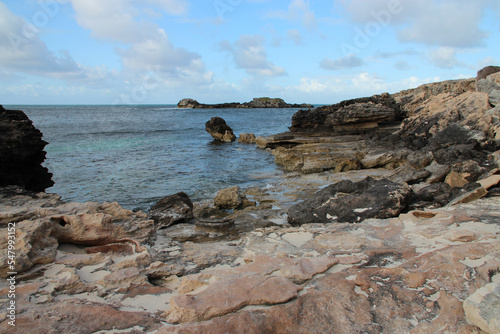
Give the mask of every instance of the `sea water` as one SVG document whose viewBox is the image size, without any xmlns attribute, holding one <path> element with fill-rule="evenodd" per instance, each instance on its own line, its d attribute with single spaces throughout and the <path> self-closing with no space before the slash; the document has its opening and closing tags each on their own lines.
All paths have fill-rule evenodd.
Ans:
<svg viewBox="0 0 500 334">
<path fill-rule="evenodd" d="M 250 144 L 237 143 L 215 144 L 205 129 L 205 124 L 211 117 L 218 116 L 224 118 L 236 135 L 247 132 L 265 136 L 286 131 L 291 122 L 291 117 L 299 109 L 180 109 L 173 105 L 132 105 L 114 106 L 102 105 L 54 106 L 16 105 L 5 108 L 23 110 L 43 134 L 43 139 L 49 143 L 46 147 L 47 156 L 44 164 L 53 175 L 55 185 L 46 192 L 60 194 L 65 201 L 116 201 L 126 208 L 146 210 L 160 198 L 181 191 L 185 192 L 195 201 L 213 198 L 216 192 L 220 189 L 236 185 L 245 188 L 253 186 L 262 187 L 271 180 L 280 176 L 283 172 L 275 165 L 273 156 L 268 152 Z"/>
</svg>

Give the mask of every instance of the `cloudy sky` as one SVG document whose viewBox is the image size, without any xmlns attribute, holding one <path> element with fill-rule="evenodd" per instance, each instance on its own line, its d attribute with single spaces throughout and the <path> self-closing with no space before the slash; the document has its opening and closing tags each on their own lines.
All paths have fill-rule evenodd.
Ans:
<svg viewBox="0 0 500 334">
<path fill-rule="evenodd" d="M 181 98 L 190 97 L 206 103 L 246 101 L 259 96 L 282 97 L 288 102 L 330 104 L 343 99 L 397 91 L 433 81 L 473 77 L 478 70 L 487 65 L 500 65 L 500 4 L 498 0 L 170 0 L 0 0 L 0 104 L 176 104 Z"/>
</svg>

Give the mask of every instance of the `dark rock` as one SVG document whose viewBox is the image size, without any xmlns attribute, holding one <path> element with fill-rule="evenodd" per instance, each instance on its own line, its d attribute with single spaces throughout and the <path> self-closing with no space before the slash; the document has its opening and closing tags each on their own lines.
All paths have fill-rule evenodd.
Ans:
<svg viewBox="0 0 500 334">
<path fill-rule="evenodd" d="M 50 187 L 55 183 L 51 180 L 52 174 L 47 171 L 49 170 L 41 165 L 45 159 L 46 153 L 43 149 L 48 144 L 42 138 L 42 133 L 34 127 L 32 122 L 23 111 L 17 110 L 6 110 L 0 105 L 0 186 L 13 185 L 17 185 L 29 190 L 37 192 L 42 191 Z"/>
<path fill-rule="evenodd" d="M 232 129 L 226 124 L 225 120 L 219 117 L 212 117 L 210 121 L 206 122 L 205 127 L 206 125 L 206 130 L 216 141 L 223 142 L 232 142 L 236 140 L 236 136 L 234 134 Z"/>
<path fill-rule="evenodd" d="M 426 179 L 426 182 L 431 183 L 442 182 L 448 174 L 450 170 L 450 166 L 446 165 L 441 165 L 435 162 L 433 162 L 433 163 L 425 168 L 427 170 L 432 174 Z"/>
<path fill-rule="evenodd" d="M 452 198 L 452 188 L 447 184 L 442 182 L 438 182 L 423 188 L 415 193 L 415 204 L 412 204 L 412 209 L 427 207 L 427 206 L 432 205 L 435 207 L 440 207 L 446 205 Z"/>
<path fill-rule="evenodd" d="M 419 170 L 423 169 L 431 164 L 434 159 L 432 152 L 428 151 L 417 151 L 419 152 L 414 152 L 410 154 L 406 157 L 407 162 L 414 168 L 418 170 Z"/>
<path fill-rule="evenodd" d="M 279 98 L 259 97 L 261 98 L 254 98 L 252 101 L 243 103 L 235 102 L 224 103 L 218 104 L 202 104 L 197 101 L 193 99 L 182 99 L 178 104 L 178 108 L 194 108 L 213 109 L 236 108 L 313 108 L 313 105 L 302 103 L 304 104 L 290 104 L 286 103 L 283 99 Z"/>
<path fill-rule="evenodd" d="M 489 75 L 499 72 L 500 72 L 500 67 L 498 66 L 487 66 L 477 72 L 476 81 L 477 82 L 482 79 L 486 79 Z"/>
<path fill-rule="evenodd" d="M 153 219 L 157 228 L 163 228 L 180 223 L 186 223 L 193 219 L 193 205 L 187 194 L 183 192 L 178 193 L 163 198 L 152 207 L 149 212 L 149 218 Z"/>
<path fill-rule="evenodd" d="M 356 223 L 369 218 L 386 218 L 398 216 L 402 211 L 406 210 L 413 194 L 409 187 L 400 185 L 386 179 L 376 180 L 369 177 L 361 181 L 355 183 L 348 180 L 344 180 L 340 182 L 333 184 L 317 192 L 309 199 L 291 207 L 288 212 L 288 222 L 292 225 L 298 225 L 314 223 L 331 223 L 335 222 L 350 223 Z"/>
</svg>

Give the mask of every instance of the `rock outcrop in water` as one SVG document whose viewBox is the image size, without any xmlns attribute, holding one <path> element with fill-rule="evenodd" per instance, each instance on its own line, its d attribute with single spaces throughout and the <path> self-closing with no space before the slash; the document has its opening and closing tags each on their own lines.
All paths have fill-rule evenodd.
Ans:
<svg viewBox="0 0 500 334">
<path fill-rule="evenodd" d="M 254 98 L 252 101 L 243 103 L 235 102 L 216 104 L 202 104 L 195 100 L 190 98 L 182 99 L 178 104 L 178 108 L 192 108 L 215 109 L 238 108 L 313 108 L 313 105 L 302 103 L 304 104 L 292 104 L 286 103 L 283 99 L 279 98 L 259 97 L 261 98 Z"/>
<path fill-rule="evenodd" d="M 0 186 L 13 185 L 17 185 L 33 191 L 43 191 L 53 185 L 52 174 L 48 172 L 47 168 L 42 166 L 46 155 L 44 148 L 47 144 L 42 138 L 42 133 L 34 127 L 32 123 L 23 111 L 15 110 L 6 110 L 0 105 Z"/>
<path fill-rule="evenodd" d="M 318 171 L 313 177 L 296 172 L 263 189 L 224 189 L 216 202 L 190 205 L 187 196 L 178 194 L 165 200 L 160 211 L 171 218 L 181 213 L 194 218 L 168 226 L 156 224 L 144 213 L 125 210 L 116 203 L 63 203 L 57 195 L 30 192 L 14 187 L 0 188 L 0 276 L 5 277 L 16 269 L 16 327 L 9 325 L 9 313 L 0 314 L 2 333 L 116 332 L 133 333 L 359 333 L 469 333 L 498 332 L 500 268 L 500 152 L 496 144 L 497 113 L 483 103 L 491 98 L 470 89 L 476 87 L 473 80 L 429 84 L 413 90 L 330 108 L 335 116 L 311 111 L 320 122 L 316 129 L 256 139 L 259 145 L 277 150 L 289 165 Z M 8 241 L 14 227 L 16 240 L 16 265 L 9 269 Z M 5 279 L 0 282 L 0 294 L 7 296 L 11 287 Z M 323 172 L 324 165 L 336 171 L 352 170 L 344 173 Z M 335 112 L 342 109 L 349 115 L 344 121 Z M 1 299 L 0 306 L 6 311 L 10 299 Z M 356 116 L 364 131 L 353 127 Z M 314 164 L 307 156 L 322 156 Z M 255 204 L 244 205 L 246 195 Z M 334 119 L 341 129 L 332 129 Z"/>
<path fill-rule="evenodd" d="M 219 117 L 212 117 L 205 125 L 207 132 L 213 137 L 215 141 L 222 142 L 232 142 L 236 140 L 236 136 L 234 134 L 232 129 L 226 124 L 225 120 Z"/>
</svg>

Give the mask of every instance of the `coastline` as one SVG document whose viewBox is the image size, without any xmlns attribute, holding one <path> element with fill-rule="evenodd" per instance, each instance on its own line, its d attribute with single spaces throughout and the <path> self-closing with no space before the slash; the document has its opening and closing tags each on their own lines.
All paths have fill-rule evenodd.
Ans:
<svg viewBox="0 0 500 334">
<path fill-rule="evenodd" d="M 123 330 L 128 332 L 179 333 L 262 331 L 272 332 L 282 327 L 294 332 L 434 332 L 439 329 L 454 332 L 496 331 L 495 306 L 487 303 L 485 287 L 495 294 L 500 284 L 500 199 L 498 195 L 500 168 L 498 113 L 488 94 L 476 90 L 476 79 L 426 85 L 392 95 L 379 95 L 297 113 L 292 121 L 292 132 L 256 139 L 259 147 L 269 150 L 288 173 L 270 188 L 230 189 L 223 200 L 191 203 L 184 198 L 165 208 L 160 219 L 121 208 L 117 203 L 63 203 L 56 195 L 28 192 L 13 187 L 3 188 L 0 203 L 2 250 L 6 250 L 7 224 L 16 223 L 17 329 L 29 329 L 47 313 L 52 314 L 37 330 L 48 333 L 66 328 L 85 328 L 85 332 Z M 381 188 L 396 185 L 386 198 L 402 197 L 399 210 L 383 208 L 376 212 L 354 200 L 368 194 L 377 202 L 383 202 L 378 186 L 368 182 L 364 189 L 358 187 L 368 176 L 387 181 Z M 354 221 L 342 222 L 334 204 L 340 201 L 342 210 L 355 212 Z M 304 223 L 290 220 L 294 208 L 309 215 L 314 222 Z M 340 183 L 344 187 L 323 198 L 326 191 Z M 0 327 L 4 333 L 15 332 L 4 320 Z M 2 277 L 8 277 L 9 268 L 3 260 Z M 394 122 L 401 124 L 401 131 L 394 131 Z M 467 115 L 455 118 L 454 109 Z M 480 318 L 490 311 L 493 320 Z M 9 291 L 4 281 L 0 289 Z"/>
</svg>

